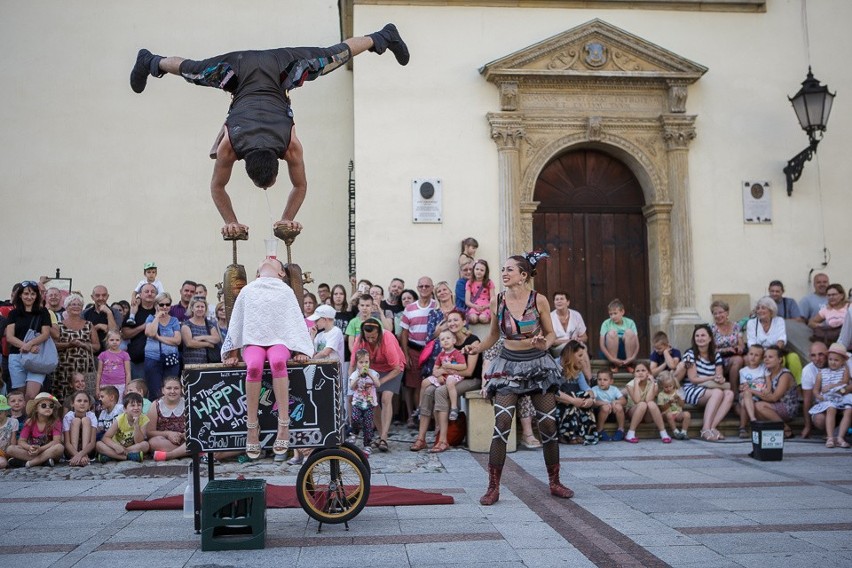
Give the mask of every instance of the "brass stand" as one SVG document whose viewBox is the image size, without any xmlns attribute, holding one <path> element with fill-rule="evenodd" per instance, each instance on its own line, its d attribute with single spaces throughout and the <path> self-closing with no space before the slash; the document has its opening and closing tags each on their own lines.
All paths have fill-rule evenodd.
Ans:
<svg viewBox="0 0 852 568">
<path fill-rule="evenodd" d="M 283 241 L 287 250 L 287 262 L 284 267 L 290 286 L 293 290 L 301 310 L 304 312 L 304 307 L 303 303 L 304 295 L 304 285 L 313 282 L 310 272 L 303 272 L 298 264 L 292 263 L 291 246 L 301 230 L 279 226 L 274 228 L 274 236 Z"/>
<path fill-rule="evenodd" d="M 232 310 L 236 299 L 240 291 L 247 284 L 247 277 L 245 267 L 237 262 L 237 240 L 248 240 L 248 233 L 244 232 L 236 236 L 223 236 L 224 241 L 232 241 L 233 261 L 226 269 L 223 278 L 223 299 L 226 311 L 226 320 L 230 321 Z"/>
</svg>

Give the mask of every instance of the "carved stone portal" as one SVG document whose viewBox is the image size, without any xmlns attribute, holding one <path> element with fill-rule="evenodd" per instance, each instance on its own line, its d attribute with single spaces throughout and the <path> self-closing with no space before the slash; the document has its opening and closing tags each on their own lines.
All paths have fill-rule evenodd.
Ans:
<svg viewBox="0 0 852 568">
<path fill-rule="evenodd" d="M 499 171 L 501 258 L 532 247 L 532 216 L 538 205 L 533 199 L 536 180 L 548 161 L 568 150 L 591 146 L 623 161 L 636 175 L 645 193 L 651 299 L 651 329 L 668 329 L 674 344 L 688 344 L 694 323 L 700 321 L 695 306 L 689 196 L 688 147 L 696 135 L 695 116 L 685 114 L 688 90 L 708 69 L 602 21 L 596 19 L 488 64 L 479 71 L 500 90 L 500 112 L 488 113 L 492 139 L 497 143 Z"/>
</svg>

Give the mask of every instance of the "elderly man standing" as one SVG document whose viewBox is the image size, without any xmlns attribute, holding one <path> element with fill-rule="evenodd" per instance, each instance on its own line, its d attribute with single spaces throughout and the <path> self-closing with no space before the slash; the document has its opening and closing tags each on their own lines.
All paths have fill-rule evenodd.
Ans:
<svg viewBox="0 0 852 568">
<path fill-rule="evenodd" d="M 139 294 L 132 304 L 127 320 L 123 324 L 121 330 L 122 338 L 128 341 L 128 354 L 131 360 L 131 374 L 134 379 L 145 378 L 144 366 L 147 337 L 144 333 L 148 316 L 156 316 L 155 300 L 159 291 L 153 284 L 147 283 L 142 286 Z"/>
<path fill-rule="evenodd" d="M 96 285 L 93 289 L 91 294 L 92 306 L 83 311 L 82 316 L 84 320 L 91 322 L 94 328 L 97 332 L 100 345 L 99 353 L 106 350 L 106 335 L 109 330 L 117 331 L 122 323 L 122 316 L 120 311 L 116 309 L 114 310 L 108 306 L 109 293 L 105 285 Z"/>
<path fill-rule="evenodd" d="M 419 356 L 428 340 L 427 327 L 429 312 L 437 307 L 437 303 L 433 296 L 433 282 L 431 278 L 424 276 L 419 279 L 417 287 L 419 300 L 410 304 L 404 309 L 401 321 L 402 332 L 400 341 L 406 363 L 403 398 L 409 413 L 408 427 L 417 428 L 413 412 L 419 400 L 419 389 L 422 379 L 420 375 Z"/>
<path fill-rule="evenodd" d="M 45 295 L 45 307 L 49 309 L 56 317 L 57 322 L 62 321 L 64 310 L 62 292 L 57 287 L 51 287 L 46 290 Z"/>
<path fill-rule="evenodd" d="M 826 306 L 828 302 L 827 295 L 827 289 L 830 283 L 828 275 L 821 273 L 817 273 L 813 278 L 814 292 L 803 297 L 799 302 L 799 309 L 806 323 L 819 312 L 819 310 Z"/>
</svg>

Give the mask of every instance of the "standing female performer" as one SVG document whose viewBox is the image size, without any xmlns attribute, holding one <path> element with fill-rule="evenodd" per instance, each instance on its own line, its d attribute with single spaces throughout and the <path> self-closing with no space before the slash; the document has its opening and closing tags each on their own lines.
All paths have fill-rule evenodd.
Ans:
<svg viewBox="0 0 852 568">
<path fill-rule="evenodd" d="M 527 283 L 536 274 L 535 265 L 548 255 L 542 252 L 534 252 L 509 257 L 502 268 L 502 281 L 506 291 L 498 294 L 496 316 L 492 319 L 489 336 L 479 344 L 466 347 L 465 352 L 469 354 L 481 353 L 493 345 L 501 336 L 505 340 L 502 350 L 485 375 L 483 383 L 483 393 L 494 400 L 495 426 L 489 455 L 489 482 L 487 491 L 480 500 L 481 505 L 491 505 L 499 500 L 499 486 L 506 455 L 506 446 L 514 419 L 516 404 L 520 396 L 529 395 L 535 408 L 544 449 L 543 453 L 548 475 L 551 495 L 570 499 L 575 493 L 559 482 L 559 449 L 557 435 L 555 393 L 561 380 L 561 370 L 547 351 L 555 338 L 550 316 L 550 305 L 545 297 L 530 289 Z"/>
</svg>

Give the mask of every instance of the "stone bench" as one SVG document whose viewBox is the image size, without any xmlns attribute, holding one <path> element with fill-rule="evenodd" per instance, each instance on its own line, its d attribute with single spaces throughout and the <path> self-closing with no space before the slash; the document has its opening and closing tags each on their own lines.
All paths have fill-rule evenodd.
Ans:
<svg viewBox="0 0 852 568">
<path fill-rule="evenodd" d="M 494 416 L 493 403 L 488 399 L 481 396 L 480 391 L 468 391 L 464 396 L 467 406 L 467 443 L 469 451 L 477 453 L 489 453 L 494 429 Z M 517 451 L 517 419 L 513 422 L 507 445 L 507 452 L 511 453 Z"/>
</svg>

